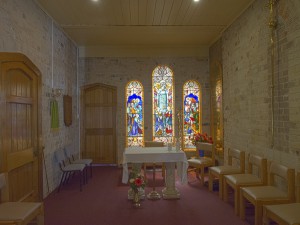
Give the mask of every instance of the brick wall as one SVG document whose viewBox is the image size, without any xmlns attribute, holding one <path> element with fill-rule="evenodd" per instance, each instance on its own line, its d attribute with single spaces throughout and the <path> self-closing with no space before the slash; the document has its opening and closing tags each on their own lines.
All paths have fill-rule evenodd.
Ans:
<svg viewBox="0 0 300 225">
<path fill-rule="evenodd" d="M 271 66 L 270 31 L 268 25 L 269 11 L 266 7 L 268 1 L 257 0 L 222 34 L 223 97 L 224 123 L 224 142 L 225 148 L 232 147 L 263 155 L 270 159 L 293 167 L 300 170 L 300 61 L 299 53 L 300 49 L 300 2 L 296 0 L 278 1 L 277 7 L 278 17 L 278 24 L 275 42 L 276 47 L 275 52 L 274 101 L 274 147 L 271 143 L 272 138 L 271 111 Z M 212 51 L 212 55 L 217 53 Z"/>
<path fill-rule="evenodd" d="M 52 21 L 50 17 L 45 14 L 33 0 L 19 1 L 21 0 L 0 0 L 0 52 L 20 52 L 26 55 L 39 69 L 42 75 L 42 113 L 42 129 L 45 148 L 44 152 L 46 169 L 50 188 L 50 192 L 56 187 L 60 178 L 60 173 L 56 163 L 53 157 L 53 152 L 78 139 L 77 101 L 77 81 L 76 77 L 77 73 L 77 47 L 66 36 L 54 22 L 53 26 L 53 87 L 62 89 L 64 94 L 73 95 L 73 124 L 69 127 L 64 127 L 63 116 L 63 104 L 62 97 L 57 98 L 59 104 L 60 128 L 56 133 L 50 130 L 50 100 L 49 93 L 51 93 L 52 85 Z M 44 196 L 47 195 L 46 177 L 44 174 Z"/>
</svg>

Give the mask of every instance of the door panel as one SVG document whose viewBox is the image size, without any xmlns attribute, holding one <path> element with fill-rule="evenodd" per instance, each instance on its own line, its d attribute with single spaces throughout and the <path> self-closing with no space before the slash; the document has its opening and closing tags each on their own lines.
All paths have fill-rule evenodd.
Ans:
<svg viewBox="0 0 300 225">
<path fill-rule="evenodd" d="M 0 54 L 1 64 L 1 95 L 5 101 L 1 101 L 1 107 L 5 109 L 1 114 L 1 123 L 3 127 L 0 134 L 3 141 L 1 145 L 1 160 L 3 164 L 0 171 L 7 173 L 8 181 L 6 199 L 12 201 L 18 201 L 22 200 L 29 201 L 38 201 L 41 197 L 41 182 L 40 159 L 39 155 L 40 148 L 39 143 L 41 132 L 39 121 L 38 99 L 39 81 L 40 77 L 36 67 L 24 56 L 19 54 L 14 58 L 10 53 L 7 61 L 4 54 Z"/>
<path fill-rule="evenodd" d="M 116 93 L 116 89 L 110 86 L 99 84 L 95 84 L 95 85 L 84 87 L 82 93 L 82 120 L 82 142 L 81 147 L 82 157 L 87 158 L 92 158 L 95 163 L 103 163 L 112 164 L 116 163 Z"/>
</svg>

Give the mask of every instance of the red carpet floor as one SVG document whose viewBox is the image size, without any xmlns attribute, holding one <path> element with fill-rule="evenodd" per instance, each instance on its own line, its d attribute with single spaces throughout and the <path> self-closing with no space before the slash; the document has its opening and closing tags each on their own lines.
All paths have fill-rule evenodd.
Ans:
<svg viewBox="0 0 300 225">
<path fill-rule="evenodd" d="M 181 194 L 180 200 L 143 200 L 140 208 L 134 208 L 132 202 L 127 199 L 128 185 L 121 184 L 122 169 L 115 167 L 108 167 L 98 166 L 93 168 L 93 177 L 89 180 L 88 184 L 83 186 L 83 192 L 79 191 L 78 177 L 73 177 L 70 182 L 62 187 L 59 193 L 55 192 L 51 193 L 44 201 L 45 213 L 45 225 L 243 225 L 252 224 L 251 217 L 246 222 L 242 221 L 235 215 L 232 202 L 226 203 L 219 199 L 217 192 L 211 193 L 206 186 L 202 187 L 193 174 L 189 175 L 189 184 L 183 185 L 176 181 L 176 185 Z M 161 191 L 163 187 L 163 182 L 159 173 L 157 176 L 157 190 Z M 146 187 L 145 191 L 148 193 L 153 189 L 150 187 Z M 150 179 L 148 185 L 152 185 Z M 149 177 L 152 176 L 150 171 Z"/>
</svg>

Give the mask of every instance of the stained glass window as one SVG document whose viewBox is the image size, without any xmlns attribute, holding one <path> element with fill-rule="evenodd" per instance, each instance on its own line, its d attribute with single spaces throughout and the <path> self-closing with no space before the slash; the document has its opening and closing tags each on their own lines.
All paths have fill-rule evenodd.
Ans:
<svg viewBox="0 0 300 225">
<path fill-rule="evenodd" d="M 215 118 L 216 130 L 215 134 L 216 146 L 220 148 L 222 147 L 222 138 L 223 134 L 222 126 L 223 128 L 222 121 L 223 121 L 221 118 L 222 114 L 221 109 L 222 111 L 222 85 L 221 80 L 218 80 L 216 83 L 215 92 L 215 96 L 216 100 L 215 104 L 216 112 L 214 113 Z"/>
<path fill-rule="evenodd" d="M 183 145 L 185 149 L 194 148 L 196 147 L 192 144 L 192 140 L 191 138 L 195 132 L 199 132 L 201 129 L 200 122 L 200 91 L 200 87 L 197 81 L 190 80 L 185 83 L 183 87 L 183 138 L 184 142 Z"/>
<path fill-rule="evenodd" d="M 132 81 L 127 84 L 126 89 L 126 119 L 127 133 L 126 131 L 127 137 L 127 146 L 143 146 L 144 138 L 144 130 L 143 107 L 144 107 L 143 100 L 143 87 L 141 83 L 137 81 Z"/>
<path fill-rule="evenodd" d="M 154 69 L 152 76 L 153 106 L 153 141 L 160 141 L 165 143 L 173 141 L 173 136 L 174 132 L 173 123 L 174 125 L 173 116 L 174 107 L 173 100 L 173 73 L 169 67 L 165 66 L 159 66 Z"/>
</svg>

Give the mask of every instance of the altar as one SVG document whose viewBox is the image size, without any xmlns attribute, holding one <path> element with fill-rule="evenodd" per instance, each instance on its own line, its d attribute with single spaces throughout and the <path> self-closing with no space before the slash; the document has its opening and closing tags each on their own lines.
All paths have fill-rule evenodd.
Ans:
<svg viewBox="0 0 300 225">
<path fill-rule="evenodd" d="M 147 163 L 165 163 L 166 171 L 165 183 L 165 187 L 162 191 L 163 199 L 176 199 L 180 198 L 180 194 L 178 190 L 175 185 L 176 174 L 175 173 L 175 166 L 176 168 L 177 174 L 182 184 L 187 184 L 187 172 L 188 164 L 186 156 L 183 151 L 176 151 L 174 146 L 171 151 L 168 151 L 168 147 L 128 147 L 123 154 L 123 171 L 122 182 L 126 184 L 128 181 L 129 176 L 128 167 L 128 163 L 138 164 Z"/>
</svg>

